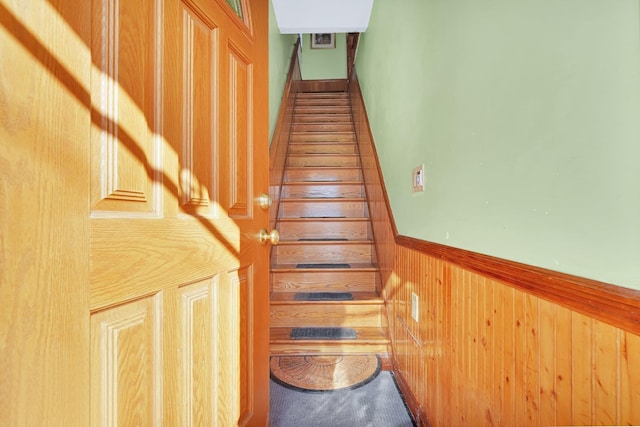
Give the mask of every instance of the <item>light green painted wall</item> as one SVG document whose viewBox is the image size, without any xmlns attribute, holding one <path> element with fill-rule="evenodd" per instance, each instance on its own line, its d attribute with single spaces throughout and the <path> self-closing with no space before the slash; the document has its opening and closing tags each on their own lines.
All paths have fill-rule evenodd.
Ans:
<svg viewBox="0 0 640 427">
<path fill-rule="evenodd" d="M 286 81 L 294 45 L 298 35 L 281 35 L 278 28 L 273 6 L 271 1 L 269 1 L 269 84 L 269 134 L 272 140 Z"/>
<path fill-rule="evenodd" d="M 629 287 L 640 290 L 640 9 L 639 0 L 375 0 L 369 30 L 361 38 L 356 64 L 394 215 L 401 234 Z M 426 192 L 411 194 L 411 169 L 422 162 L 426 168 Z"/>
<path fill-rule="evenodd" d="M 330 79 L 345 79 L 347 76 L 346 53 L 346 33 L 336 33 L 336 49 L 310 49 L 311 41 L 310 34 L 303 34 L 303 43 L 301 65 L 301 72 L 303 80 Z"/>
</svg>

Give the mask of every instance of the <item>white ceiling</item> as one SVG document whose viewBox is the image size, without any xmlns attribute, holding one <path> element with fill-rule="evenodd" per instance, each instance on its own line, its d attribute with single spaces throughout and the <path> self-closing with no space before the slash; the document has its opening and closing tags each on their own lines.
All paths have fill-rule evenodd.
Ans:
<svg viewBox="0 0 640 427">
<path fill-rule="evenodd" d="M 365 32 L 367 28 L 374 0 L 272 0 L 278 26 L 282 34 L 321 33 Z"/>
</svg>

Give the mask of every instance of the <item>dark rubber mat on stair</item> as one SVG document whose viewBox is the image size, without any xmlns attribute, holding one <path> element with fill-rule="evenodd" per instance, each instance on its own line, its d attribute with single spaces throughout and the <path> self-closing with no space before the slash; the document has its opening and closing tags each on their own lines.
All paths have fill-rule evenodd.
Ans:
<svg viewBox="0 0 640 427">
<path fill-rule="evenodd" d="M 303 216 L 299 218 L 306 219 L 339 219 L 346 218 L 346 216 Z"/>
<path fill-rule="evenodd" d="M 331 327 L 308 327 L 304 328 L 293 328 L 290 335 L 291 339 L 310 340 L 318 339 L 333 340 L 356 339 L 357 335 L 355 330 L 351 328 Z"/>
<path fill-rule="evenodd" d="M 351 268 L 350 264 L 342 263 L 302 263 L 296 265 L 296 268 L 302 268 L 300 269 L 307 268 L 309 269 L 314 268 Z"/>
<path fill-rule="evenodd" d="M 344 238 L 300 238 L 302 239 L 298 239 L 298 241 L 333 241 L 348 241 L 348 239 Z"/>
<path fill-rule="evenodd" d="M 294 300 L 299 301 L 344 301 L 353 300 L 353 294 L 350 292 L 301 292 L 294 295 Z"/>
</svg>

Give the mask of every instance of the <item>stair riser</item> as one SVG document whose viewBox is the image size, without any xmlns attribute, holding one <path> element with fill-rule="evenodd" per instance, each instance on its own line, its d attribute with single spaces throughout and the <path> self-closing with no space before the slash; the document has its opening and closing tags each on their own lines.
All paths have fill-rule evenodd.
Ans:
<svg viewBox="0 0 640 427">
<path fill-rule="evenodd" d="M 316 291 L 335 292 L 375 292 L 378 280 L 378 273 L 371 271 L 335 272 L 333 271 L 320 272 L 316 271 L 312 272 L 275 272 L 271 273 L 273 290 L 275 292 L 312 292 Z"/>
<path fill-rule="evenodd" d="M 287 158 L 287 166 L 290 167 L 358 167 L 358 157 L 354 155 L 289 155 Z"/>
<path fill-rule="evenodd" d="M 286 168 L 284 178 L 285 182 L 339 182 L 344 181 L 357 182 L 361 182 L 361 174 L 359 169 L 309 169 L 302 168 L 298 169 L 292 169 Z"/>
<path fill-rule="evenodd" d="M 351 342 L 329 341 L 319 343 L 315 342 L 311 343 L 298 340 L 300 341 L 289 343 L 274 343 L 270 344 L 270 355 L 304 355 L 327 354 L 379 354 L 383 355 L 390 354 L 391 350 L 389 344 L 375 344 Z"/>
<path fill-rule="evenodd" d="M 271 305 L 270 322 L 271 327 L 323 327 L 327 326 L 334 327 L 382 327 L 382 310 L 383 306 L 379 304 L 356 305 L 338 304 L 333 305 L 327 304 L 278 305 Z"/>
<path fill-rule="evenodd" d="M 351 110 L 349 106 L 297 106 L 294 110 L 294 115 L 319 114 L 351 114 Z"/>
<path fill-rule="evenodd" d="M 359 218 L 366 217 L 366 207 L 365 202 L 347 202 L 325 201 L 316 201 L 290 202 L 285 199 L 281 201 L 279 218 L 339 218 L 343 217 L 348 218 Z"/>
<path fill-rule="evenodd" d="M 289 153 L 292 154 L 355 154 L 357 153 L 355 144 L 335 144 L 331 143 L 319 144 L 303 144 L 298 143 L 289 145 Z"/>
<path fill-rule="evenodd" d="M 348 98 L 343 98 L 339 99 L 333 98 L 297 98 L 295 102 L 295 107 L 304 106 L 350 106 L 350 102 Z"/>
<path fill-rule="evenodd" d="M 295 241 L 301 239 L 326 238 L 356 240 L 371 240 L 372 236 L 369 223 L 365 221 L 360 221 L 356 222 L 352 221 L 347 222 L 333 221 L 315 221 L 295 222 L 281 221 L 278 226 L 282 241 Z"/>
<path fill-rule="evenodd" d="M 351 124 L 352 120 L 351 115 L 347 114 L 310 114 L 296 114 L 293 118 L 293 122 L 297 124 L 306 123 L 346 123 Z"/>
<path fill-rule="evenodd" d="M 350 143 L 356 143 L 355 136 L 352 132 L 334 133 L 315 133 L 299 132 L 297 133 L 292 133 L 290 136 L 292 143 L 304 142 L 331 143 L 343 142 Z"/>
<path fill-rule="evenodd" d="M 359 184 L 342 184 L 320 185 L 316 184 L 298 185 L 288 185 L 284 184 L 281 196 L 283 198 L 325 198 L 329 197 L 336 198 L 361 198 L 365 196 L 363 186 Z"/>
<path fill-rule="evenodd" d="M 345 124 L 322 123 L 320 124 L 292 124 L 291 129 L 292 132 L 349 132 L 353 130 L 353 127 L 351 123 Z"/>
<path fill-rule="evenodd" d="M 313 99 L 320 98 L 341 99 L 348 99 L 350 95 L 346 92 L 298 92 L 296 95 L 296 99 Z"/>
<path fill-rule="evenodd" d="M 288 245 L 282 243 L 273 249 L 272 255 L 278 264 L 320 263 L 352 263 L 357 264 L 368 263 L 372 263 L 373 244 L 302 244 Z"/>
</svg>

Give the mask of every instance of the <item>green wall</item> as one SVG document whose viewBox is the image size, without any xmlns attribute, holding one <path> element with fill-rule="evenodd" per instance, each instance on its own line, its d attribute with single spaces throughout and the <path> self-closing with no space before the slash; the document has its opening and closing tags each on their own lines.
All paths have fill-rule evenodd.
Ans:
<svg viewBox="0 0 640 427">
<path fill-rule="evenodd" d="M 311 41 L 310 34 L 303 34 L 303 43 L 301 63 L 301 72 L 303 80 L 330 79 L 347 79 L 346 50 L 346 33 L 336 33 L 336 49 L 310 49 Z"/>
<path fill-rule="evenodd" d="M 356 65 L 396 223 L 401 234 L 633 288 L 640 289 L 640 6 L 637 0 L 375 0 L 368 32 L 362 35 Z M 411 193 L 411 169 L 424 162 L 426 183 L 425 193 Z"/>
<path fill-rule="evenodd" d="M 275 127 L 283 94 L 295 42 L 297 39 L 297 35 L 281 35 L 278 28 L 272 2 L 269 1 L 269 85 L 269 133 L 271 141 Z"/>
</svg>

